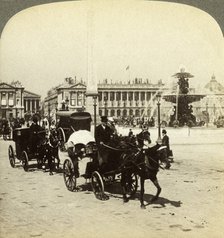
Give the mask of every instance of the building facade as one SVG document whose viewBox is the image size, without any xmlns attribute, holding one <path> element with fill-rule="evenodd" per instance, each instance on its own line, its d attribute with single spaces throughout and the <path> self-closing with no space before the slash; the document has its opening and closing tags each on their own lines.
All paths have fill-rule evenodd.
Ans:
<svg viewBox="0 0 224 238">
<path fill-rule="evenodd" d="M 215 75 L 213 74 L 210 81 L 206 84 L 203 90 L 203 93 L 207 95 L 200 101 L 193 104 L 194 108 L 194 112 L 197 118 L 203 117 L 202 112 L 206 112 L 209 116 L 208 121 L 209 123 L 213 123 L 217 120 L 219 116 L 223 116 L 224 114 L 224 86 L 219 83 L 216 79 Z"/>
<path fill-rule="evenodd" d="M 15 118 L 19 117 L 20 118 L 24 117 L 24 113 L 29 112 L 33 113 L 38 111 L 39 110 L 40 100 L 40 96 L 36 94 L 26 91 L 19 81 L 15 81 L 17 82 L 12 82 L 11 84 L 5 83 L 4 82 L 0 83 L 0 118 Z M 35 103 L 33 103 L 34 98 L 35 99 Z"/>
<path fill-rule="evenodd" d="M 98 84 L 97 114 L 98 115 L 106 115 L 112 117 L 127 117 L 131 116 L 140 117 L 149 117 L 154 116 L 157 112 L 157 95 L 162 93 L 167 90 L 161 80 L 156 84 L 152 84 L 147 80 L 137 79 L 137 78 L 132 82 L 124 83 L 110 82 L 106 79 L 102 82 Z M 71 80 L 48 91 L 48 95 L 44 100 L 44 115 L 54 117 L 57 110 L 85 111 L 87 106 L 86 103 L 86 85 L 84 81 L 79 82 L 75 80 Z M 167 112 L 169 112 L 171 108 L 171 104 L 164 102 L 161 103 L 163 112 L 162 115 L 167 119 Z"/>
</svg>

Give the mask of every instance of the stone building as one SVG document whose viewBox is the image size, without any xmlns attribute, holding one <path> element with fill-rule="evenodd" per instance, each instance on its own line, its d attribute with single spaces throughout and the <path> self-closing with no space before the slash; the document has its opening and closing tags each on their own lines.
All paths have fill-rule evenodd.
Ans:
<svg viewBox="0 0 224 238">
<path fill-rule="evenodd" d="M 38 109 L 39 111 L 40 97 L 40 96 L 36 94 L 30 92 L 26 90 L 25 89 L 19 81 L 15 81 L 10 84 L 4 82 L 0 83 L 0 118 L 9 118 L 24 117 L 24 113 L 29 111 L 30 113 L 37 112 Z"/>
<path fill-rule="evenodd" d="M 208 122 L 213 123 L 216 121 L 219 116 L 223 116 L 224 114 L 224 86 L 217 81 L 215 75 L 213 74 L 210 81 L 208 82 L 202 90 L 203 93 L 206 94 L 206 98 L 205 96 L 201 101 L 194 104 L 195 111 L 195 115 L 199 118 L 204 116 L 200 114 L 203 112 L 207 112 L 209 116 L 208 121 Z"/>
<path fill-rule="evenodd" d="M 109 81 L 106 79 L 98 84 L 98 91 L 97 114 L 100 115 L 105 115 L 113 117 L 122 117 L 133 116 L 138 117 L 143 116 L 148 117 L 153 116 L 157 108 L 156 95 L 160 92 L 167 90 L 161 80 L 157 84 L 153 84 L 146 80 L 137 78 L 134 80 L 126 83 Z M 44 105 L 45 115 L 54 117 L 56 110 L 67 110 L 78 111 L 86 109 L 86 86 L 85 82 L 81 80 L 79 81 L 69 78 L 70 80 L 66 79 L 65 83 L 57 86 L 48 91 L 48 95 L 44 100 Z M 170 105 L 161 103 L 164 105 L 163 109 L 165 118 L 170 109 Z"/>
</svg>

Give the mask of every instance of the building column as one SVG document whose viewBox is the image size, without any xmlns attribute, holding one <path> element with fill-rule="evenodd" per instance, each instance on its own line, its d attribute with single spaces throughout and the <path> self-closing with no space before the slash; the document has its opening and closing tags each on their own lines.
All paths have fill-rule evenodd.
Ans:
<svg viewBox="0 0 224 238">
<path fill-rule="evenodd" d="M 32 100 L 29 100 L 30 104 L 30 110 L 32 114 L 32 108 L 33 110 L 32 105 Z"/>
</svg>

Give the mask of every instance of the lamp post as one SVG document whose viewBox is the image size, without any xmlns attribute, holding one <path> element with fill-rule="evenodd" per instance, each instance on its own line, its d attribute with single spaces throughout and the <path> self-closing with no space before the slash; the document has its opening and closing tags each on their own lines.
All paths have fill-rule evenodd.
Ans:
<svg viewBox="0 0 224 238">
<path fill-rule="evenodd" d="M 96 117 L 97 103 L 98 93 L 97 92 L 95 93 L 86 93 L 87 98 L 88 96 L 92 96 L 93 100 L 94 114 L 94 132 L 96 128 L 96 120 L 97 122 Z"/>
<path fill-rule="evenodd" d="M 65 101 L 66 107 L 66 111 L 69 111 L 69 101 L 68 96 Z"/>
<path fill-rule="evenodd" d="M 105 116 L 107 116 L 107 98 L 108 97 L 104 96 L 104 100 L 105 110 Z"/>
<path fill-rule="evenodd" d="M 56 100 L 55 105 L 55 109 L 57 113 L 58 110 L 58 102 Z"/>
<path fill-rule="evenodd" d="M 207 116 L 206 121 L 206 127 L 208 127 L 208 102 L 206 102 L 206 118 Z"/>
<path fill-rule="evenodd" d="M 160 144 L 162 143 L 161 136 L 161 132 L 160 117 L 160 108 L 161 102 L 160 104 L 161 96 L 160 94 L 157 94 L 156 98 L 157 98 L 158 113 L 158 136 L 157 143 Z"/>
<path fill-rule="evenodd" d="M 48 118 L 50 118 L 50 102 L 48 102 Z"/>
</svg>

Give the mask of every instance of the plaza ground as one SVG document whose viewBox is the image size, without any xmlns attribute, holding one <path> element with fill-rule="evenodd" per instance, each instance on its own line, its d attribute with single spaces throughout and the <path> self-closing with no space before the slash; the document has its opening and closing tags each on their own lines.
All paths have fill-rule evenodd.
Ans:
<svg viewBox="0 0 224 238">
<path fill-rule="evenodd" d="M 159 170 L 158 177 L 162 190 L 158 200 L 152 204 L 148 204 L 145 210 L 140 209 L 139 194 L 139 187 L 135 197 L 127 203 L 123 203 L 120 188 L 115 184 L 106 189 L 110 199 L 106 201 L 97 200 L 91 190 L 90 186 L 86 185 L 84 190 L 80 192 L 69 192 L 65 186 L 62 173 L 51 175 L 40 170 L 36 170 L 26 173 L 18 163 L 14 169 L 10 167 L 8 157 L 8 146 L 14 142 L 0 140 L 0 238 L 13 237 L 17 238 L 38 237 L 59 237 L 68 238 L 72 237 L 95 238 L 107 237 L 120 238 L 127 237 L 131 238 L 138 237 L 162 238 L 173 237 L 199 237 L 218 238 L 223 237 L 224 205 L 224 129 L 208 128 L 191 128 L 167 129 L 170 139 L 175 161 L 170 170 Z M 156 191 L 151 182 L 147 180 L 144 201 L 148 203 Z M 152 141 L 155 142 L 157 138 L 157 128 L 150 129 Z M 80 162 L 80 170 L 84 170 L 87 159 Z M 120 128 L 120 132 L 124 135 L 128 133 L 129 128 Z M 61 163 L 66 157 L 67 153 L 60 153 Z M 80 177 L 78 184 L 85 184 L 85 180 Z M 136 134 L 140 129 L 133 129 Z"/>
</svg>

